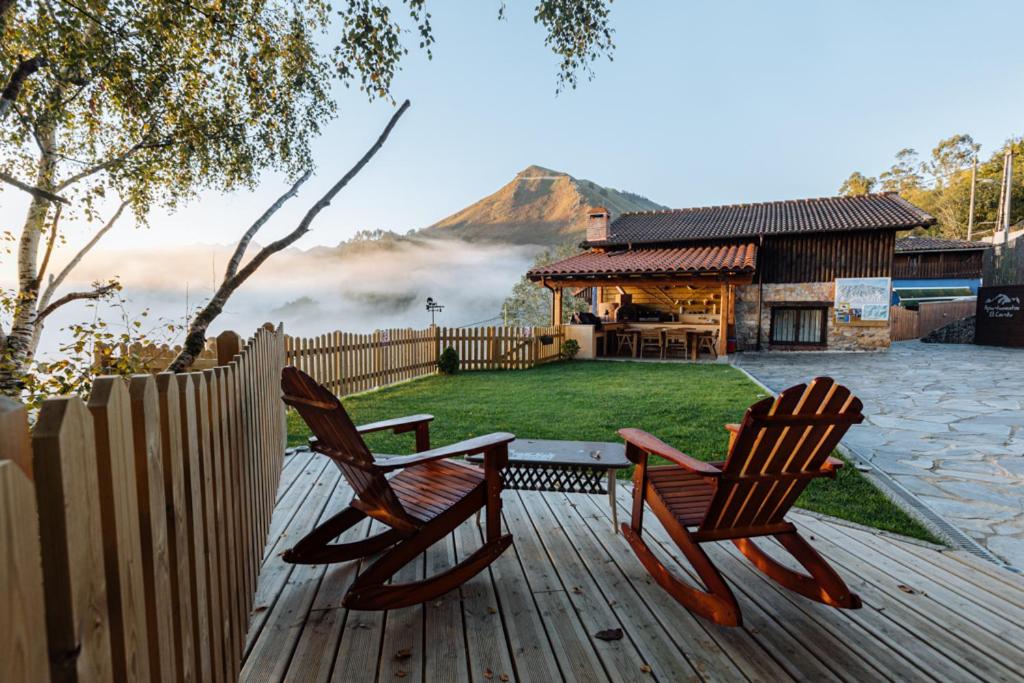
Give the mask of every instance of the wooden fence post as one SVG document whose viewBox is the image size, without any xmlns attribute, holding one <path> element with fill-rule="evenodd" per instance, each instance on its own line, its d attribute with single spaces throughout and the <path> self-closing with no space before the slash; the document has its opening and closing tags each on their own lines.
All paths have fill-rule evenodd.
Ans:
<svg viewBox="0 0 1024 683">
<path fill-rule="evenodd" d="M 39 524 L 32 475 L 32 455 L 26 411 L 20 404 L 6 397 L 0 397 L 0 439 L 4 444 L 4 454 L 0 459 L 0 543 L 5 555 L 0 563 L 0 615 L 0 660 L 3 664 L 3 676 L 13 681 L 42 681 L 49 678 L 47 651 L 46 617 L 43 594 L 43 573 L 39 542 Z"/>
<path fill-rule="evenodd" d="M 167 553 L 169 569 L 171 605 L 173 625 L 173 646 L 177 671 L 183 680 L 195 680 L 199 675 L 199 663 L 195 638 L 193 601 L 195 589 L 190 576 L 190 546 L 187 526 L 189 522 L 181 418 L 178 382 L 173 373 L 161 373 L 155 377 L 159 414 L 158 428 L 160 440 L 163 469 L 163 485 L 166 498 L 167 524 Z"/>
<path fill-rule="evenodd" d="M 171 403 L 172 392 L 161 392 L 161 411 L 166 399 L 168 411 L 177 411 L 180 434 L 183 492 L 182 507 L 177 516 L 183 517 L 187 537 L 180 540 L 186 547 L 188 570 L 187 584 L 191 602 L 192 624 L 192 640 L 196 657 L 195 671 L 200 681 L 213 680 L 213 658 L 216 644 L 210 640 L 210 595 L 206 557 L 208 552 L 203 509 L 203 486 L 197 404 L 196 399 L 197 383 L 203 379 L 201 373 L 184 373 L 172 376 L 177 387 L 177 407 Z"/>
<path fill-rule="evenodd" d="M 119 680 L 149 680 L 151 676 L 150 662 L 155 661 L 159 653 L 150 653 L 148 644 L 135 466 L 132 442 L 132 428 L 128 392 L 123 379 L 106 375 L 95 380 L 88 404 L 93 420 L 103 536 L 104 562 L 109 600 L 114 677 Z"/>
<path fill-rule="evenodd" d="M 46 502 L 38 507 L 40 542 L 44 580 L 48 647 L 51 681 L 108 681 L 114 679 L 115 671 L 124 669 L 123 660 L 118 668 L 113 663 L 110 596 L 112 588 L 106 578 L 100 490 L 92 419 L 84 404 L 76 397 L 44 401 L 33 431 L 33 470 L 37 500 Z"/>
<path fill-rule="evenodd" d="M 174 619 L 171 602 L 171 582 L 167 543 L 166 497 L 164 487 L 164 468 L 160 437 L 159 414 L 155 382 L 153 375 L 136 375 L 129 380 L 129 391 L 138 506 L 137 511 L 140 532 L 148 643 L 153 673 L 159 672 L 159 679 L 176 680 Z"/>
<path fill-rule="evenodd" d="M 240 336 L 236 333 L 232 331 L 224 331 L 216 337 L 217 351 L 217 365 L 228 365 L 241 350 L 242 346 L 242 341 Z"/>
</svg>

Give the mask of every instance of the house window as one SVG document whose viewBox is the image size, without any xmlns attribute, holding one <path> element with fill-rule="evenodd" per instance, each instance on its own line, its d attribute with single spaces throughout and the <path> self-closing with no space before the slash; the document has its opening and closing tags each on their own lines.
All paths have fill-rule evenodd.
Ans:
<svg viewBox="0 0 1024 683">
<path fill-rule="evenodd" d="M 770 340 L 773 345 L 788 346 L 821 346 L 826 344 L 826 333 L 827 307 L 773 307 L 771 317 L 771 329 Z"/>
</svg>

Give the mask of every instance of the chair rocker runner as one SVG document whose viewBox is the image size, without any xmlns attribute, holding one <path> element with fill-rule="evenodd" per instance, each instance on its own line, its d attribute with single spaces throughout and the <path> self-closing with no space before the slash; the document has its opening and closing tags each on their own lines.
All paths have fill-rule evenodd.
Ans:
<svg viewBox="0 0 1024 683">
<path fill-rule="evenodd" d="M 495 433 L 430 450 L 429 442 L 430 415 L 418 415 L 355 427 L 337 397 L 297 368 L 285 367 L 282 379 L 283 401 L 296 409 L 315 435 L 310 441 L 311 449 L 332 459 L 356 494 L 349 506 L 319 525 L 282 556 L 286 562 L 297 564 L 325 564 L 358 559 L 387 551 L 359 574 L 344 596 L 341 604 L 351 609 L 378 610 L 398 608 L 429 601 L 461 585 L 493 562 L 513 542 L 510 534 L 501 535 L 501 472 L 508 460 L 508 443 L 516 438 L 510 433 Z M 386 583 L 400 569 L 483 507 L 486 511 L 486 539 L 483 546 L 456 566 L 425 580 L 407 583 Z M 360 435 L 387 429 L 396 433 L 415 432 L 417 454 L 376 460 Z M 340 534 L 369 516 L 390 528 L 370 538 L 342 544 L 332 543 Z M 484 469 L 448 457 L 483 453 Z"/>
<path fill-rule="evenodd" d="M 638 429 L 618 430 L 627 445 L 626 455 L 635 465 L 632 522 L 621 527 L 638 558 L 655 580 L 683 606 L 723 626 L 739 626 L 743 622 L 736 598 L 700 544 L 712 541 L 731 540 L 757 569 L 784 587 L 833 607 L 857 609 L 862 605 L 858 596 L 851 592 L 840 577 L 784 517 L 802 491 L 814 477 L 835 477 L 843 462 L 829 456 L 850 425 L 863 421 L 861 401 L 831 379 L 819 376 L 810 383 L 785 389 L 776 399 L 767 398 L 749 407 L 740 425 L 725 425 L 730 434 L 728 457 L 724 462 L 709 463 L 696 460 Z M 641 536 L 645 501 L 690 562 L 707 590 L 702 590 L 677 577 L 657 559 Z M 808 573 L 797 572 L 776 561 L 751 540 L 759 536 L 774 536 Z M 673 462 L 669 466 L 648 467 L 648 455 L 656 455 Z"/>
</svg>

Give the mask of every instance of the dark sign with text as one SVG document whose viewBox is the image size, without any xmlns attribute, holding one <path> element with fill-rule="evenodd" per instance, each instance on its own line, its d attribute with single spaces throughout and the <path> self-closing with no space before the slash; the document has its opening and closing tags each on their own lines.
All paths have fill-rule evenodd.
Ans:
<svg viewBox="0 0 1024 683">
<path fill-rule="evenodd" d="M 977 299 L 977 310 L 975 343 L 987 345 L 1024 347 L 1024 285 L 1012 285 L 1010 286 L 995 286 L 979 288 Z"/>
</svg>

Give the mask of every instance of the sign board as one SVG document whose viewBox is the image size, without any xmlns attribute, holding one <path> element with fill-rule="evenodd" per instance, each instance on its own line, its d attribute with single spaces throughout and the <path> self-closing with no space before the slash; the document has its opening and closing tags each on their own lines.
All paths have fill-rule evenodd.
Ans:
<svg viewBox="0 0 1024 683">
<path fill-rule="evenodd" d="M 873 277 L 871 278 L 836 278 L 835 283 L 835 296 L 834 307 L 836 323 L 853 325 L 886 323 L 889 319 L 889 309 L 891 286 L 891 280 L 887 277 Z"/>
<path fill-rule="evenodd" d="M 977 300 L 975 342 L 979 344 L 1002 346 L 1024 347 L 1024 285 L 1009 285 L 982 287 L 978 289 Z"/>
</svg>

